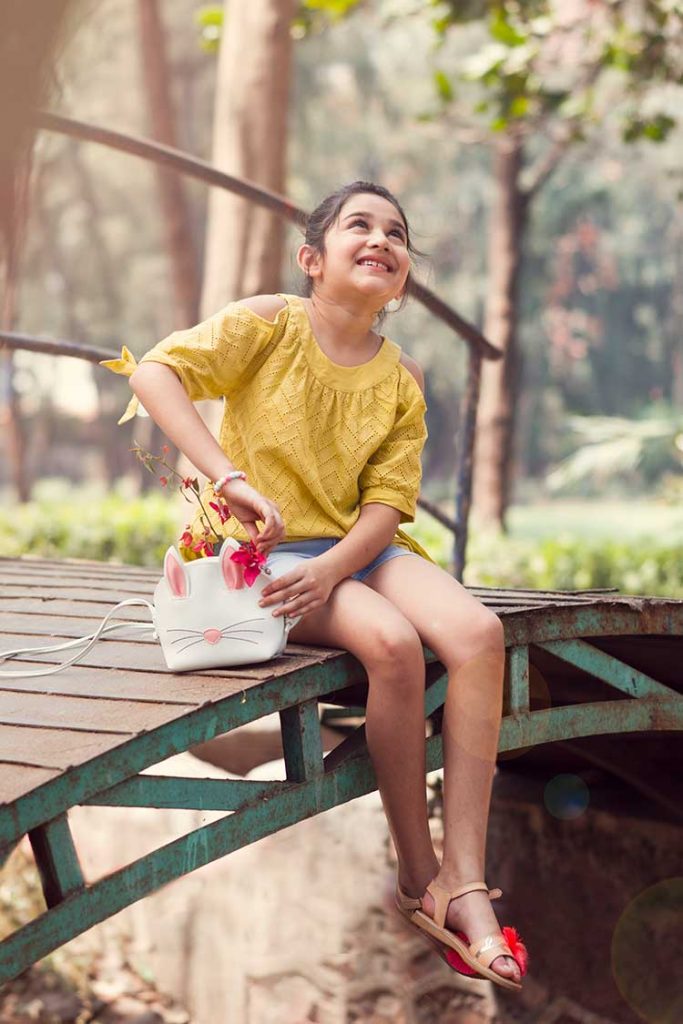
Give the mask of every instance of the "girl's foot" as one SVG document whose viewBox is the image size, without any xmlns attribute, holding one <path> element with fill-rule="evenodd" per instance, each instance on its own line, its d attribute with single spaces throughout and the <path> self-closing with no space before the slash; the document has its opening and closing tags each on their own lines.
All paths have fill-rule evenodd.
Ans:
<svg viewBox="0 0 683 1024">
<path fill-rule="evenodd" d="M 468 944 L 474 943 L 477 939 L 489 934 L 502 934 L 488 895 L 482 890 L 466 893 L 451 900 L 448 907 L 446 918 L 446 927 L 455 932 L 463 932 L 467 937 Z M 490 965 L 490 969 L 502 976 L 518 983 L 521 981 L 521 973 L 517 962 L 511 956 L 501 955 L 494 959 Z M 429 917 L 434 918 L 434 900 L 428 891 L 421 898 L 422 908 Z M 448 887 L 454 890 L 458 888 L 458 883 Z"/>
</svg>

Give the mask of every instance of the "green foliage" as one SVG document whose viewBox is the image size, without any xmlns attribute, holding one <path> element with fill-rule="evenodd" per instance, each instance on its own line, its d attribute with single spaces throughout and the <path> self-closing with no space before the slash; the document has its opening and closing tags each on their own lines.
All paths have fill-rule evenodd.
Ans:
<svg viewBox="0 0 683 1024">
<path fill-rule="evenodd" d="M 570 429 L 584 442 L 547 475 L 546 482 L 551 491 L 558 492 L 569 490 L 576 485 L 588 482 L 601 487 L 608 481 L 620 477 L 628 479 L 632 483 L 653 482 L 667 472 L 683 469 L 683 418 L 672 415 L 647 418 L 635 421 L 617 417 L 595 416 L 570 416 L 568 422 Z"/>
<path fill-rule="evenodd" d="M 547 589 L 582 589 L 616 587 L 623 592 L 676 597 L 683 597 L 683 531 L 666 542 L 654 525 L 637 536 L 623 535 L 619 538 L 577 532 L 573 534 L 564 529 L 559 536 L 506 537 L 472 531 L 468 546 L 465 582 L 469 585 Z M 44 487 L 41 498 L 25 505 L 4 507 L 0 512 L 0 556 L 15 557 L 26 554 L 46 558 L 76 558 L 160 567 L 168 545 L 177 542 L 184 505 L 180 499 L 170 500 L 165 494 L 154 492 L 142 498 L 132 498 L 121 491 L 104 496 L 91 493 L 61 492 Z M 419 512 L 416 522 L 406 528 L 444 569 L 451 570 L 453 543 L 452 534 L 424 512 Z M 546 508 L 535 513 L 539 526 L 546 527 L 550 516 Z M 600 506 L 597 502 L 592 516 L 601 518 Z"/>
<path fill-rule="evenodd" d="M 355 8 L 362 4 L 363 0 L 300 0 L 297 10 L 292 21 L 291 29 L 294 39 L 302 38 L 330 23 L 334 24 L 348 16 Z M 223 5 L 218 4 L 208 4 L 195 11 L 194 19 L 199 32 L 200 45 L 206 52 L 217 53 L 223 29 L 224 13 Z"/>
<path fill-rule="evenodd" d="M 471 530 L 468 542 L 465 583 L 470 586 L 576 590 L 599 588 L 615 588 L 622 593 L 683 598 L 683 530 L 672 530 L 668 541 L 654 523 L 642 523 L 642 529 L 635 533 L 632 528 L 619 531 L 614 524 L 609 508 L 597 502 L 587 511 L 574 516 L 574 527 L 551 537 L 542 533 L 554 519 L 547 507 L 523 510 L 536 524 L 535 536 L 514 536 Z M 453 540 L 451 533 L 424 513 L 419 513 L 415 523 L 406 528 L 444 569 L 451 569 Z"/>
<path fill-rule="evenodd" d="M 180 511 L 179 504 L 170 502 L 165 495 L 154 492 L 144 497 L 131 498 L 120 492 L 97 497 L 73 493 L 59 500 L 45 496 L 24 505 L 4 506 L 0 511 L 0 556 L 15 557 L 26 554 L 47 558 L 77 558 L 155 566 L 161 565 L 167 547 L 177 540 Z"/>
</svg>

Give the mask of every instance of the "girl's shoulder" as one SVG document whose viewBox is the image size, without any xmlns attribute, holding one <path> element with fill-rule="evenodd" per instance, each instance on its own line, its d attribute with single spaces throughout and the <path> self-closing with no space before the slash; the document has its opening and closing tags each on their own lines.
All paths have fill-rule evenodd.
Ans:
<svg viewBox="0 0 683 1024">
<path fill-rule="evenodd" d="M 262 319 L 274 323 L 278 314 L 287 304 L 285 300 L 282 296 L 274 294 L 261 294 L 238 300 L 238 304 L 245 307 Z"/>
<path fill-rule="evenodd" d="M 404 366 L 415 379 L 421 391 L 424 395 L 425 387 L 424 374 L 418 363 L 411 357 L 401 351 L 399 363 Z"/>
</svg>

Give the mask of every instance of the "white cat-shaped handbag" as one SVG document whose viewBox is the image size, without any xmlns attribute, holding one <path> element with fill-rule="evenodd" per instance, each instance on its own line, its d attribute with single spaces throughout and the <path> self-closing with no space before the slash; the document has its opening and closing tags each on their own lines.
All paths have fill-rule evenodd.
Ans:
<svg viewBox="0 0 683 1024">
<path fill-rule="evenodd" d="M 230 557 L 242 547 L 234 538 L 226 538 L 218 555 L 184 562 L 175 547 L 168 547 L 164 559 L 163 576 L 156 585 L 152 604 L 143 598 L 128 598 L 116 605 L 104 618 L 94 634 L 64 643 L 38 648 L 22 648 L 0 653 L 0 661 L 23 655 L 45 654 L 81 647 L 79 651 L 60 665 L 0 672 L 0 678 L 21 678 L 52 674 L 80 660 L 103 635 L 122 629 L 150 632 L 159 640 L 168 670 L 178 672 L 229 667 L 267 661 L 283 653 L 289 632 L 303 616 L 273 615 L 276 604 L 259 607 L 260 594 L 271 580 L 286 573 L 300 561 L 295 555 L 279 551 L 271 566 L 267 561 L 250 585 L 245 581 L 243 565 Z M 145 606 L 151 613 L 152 622 L 107 622 L 119 608 L 131 605 Z"/>
<path fill-rule="evenodd" d="M 243 565 L 231 560 L 231 555 L 241 547 L 232 537 L 223 542 L 219 555 L 184 563 L 175 548 L 169 546 L 164 559 L 164 572 L 155 589 L 153 615 L 154 625 L 168 668 L 175 672 L 222 667 L 266 661 L 282 653 L 286 645 L 288 633 L 302 616 L 272 615 L 275 604 L 259 608 L 261 593 L 272 577 L 261 571 L 250 587 L 245 581 Z M 297 563 L 297 558 L 291 557 L 291 566 L 285 563 L 286 555 L 280 552 L 277 562 L 278 576 Z"/>
</svg>

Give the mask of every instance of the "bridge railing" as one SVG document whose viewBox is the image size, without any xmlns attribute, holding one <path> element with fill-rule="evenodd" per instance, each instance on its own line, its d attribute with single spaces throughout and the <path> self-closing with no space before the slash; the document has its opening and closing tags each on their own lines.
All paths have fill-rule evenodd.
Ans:
<svg viewBox="0 0 683 1024">
<path fill-rule="evenodd" d="M 469 349 L 466 383 L 462 398 L 456 438 L 455 491 L 455 519 L 451 518 L 433 503 L 420 496 L 417 504 L 453 533 L 453 573 L 462 582 L 465 564 L 469 514 L 471 505 L 474 443 L 480 388 L 482 359 L 499 359 L 503 353 L 490 343 L 476 326 L 462 317 L 449 305 L 424 285 L 411 279 L 409 290 L 413 297 L 465 341 Z M 222 171 L 208 163 L 160 143 L 128 135 L 45 111 L 35 114 L 38 128 L 101 144 L 163 166 L 173 171 L 225 190 L 267 209 L 304 231 L 308 214 L 283 197 L 255 184 Z M 119 354 L 72 341 L 59 340 L 0 330 L 0 349 L 19 349 L 58 356 L 63 355 L 98 363 L 102 360 L 117 358 Z"/>
</svg>

